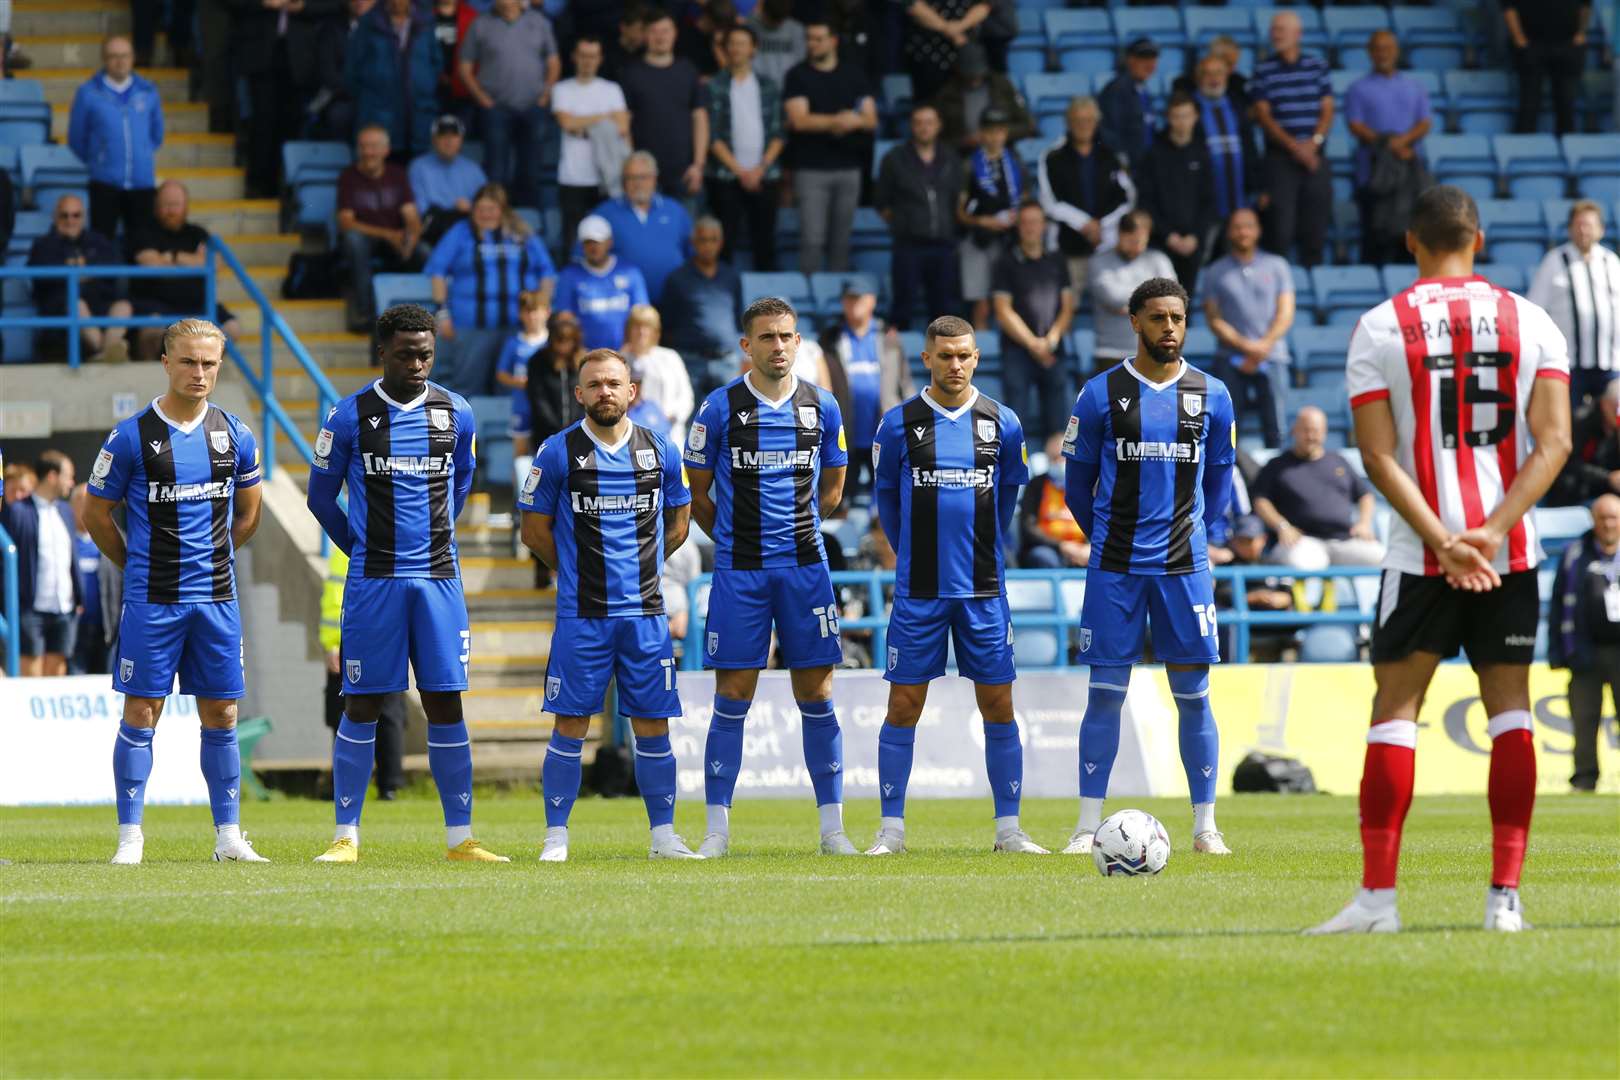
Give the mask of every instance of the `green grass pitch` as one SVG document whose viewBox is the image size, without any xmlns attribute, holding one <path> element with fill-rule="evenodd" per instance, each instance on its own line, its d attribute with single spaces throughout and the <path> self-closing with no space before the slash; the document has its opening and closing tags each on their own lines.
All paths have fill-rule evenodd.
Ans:
<svg viewBox="0 0 1620 1080">
<path fill-rule="evenodd" d="M 422 798 L 368 806 L 360 865 L 313 866 L 331 831 L 327 805 L 285 800 L 245 808 L 246 828 L 272 866 L 213 865 L 206 808 L 149 808 L 145 866 L 114 868 L 111 808 L 0 810 L 0 886 L 0 1073 L 5 1076 L 1146 1075 L 1620 1076 L 1620 803 L 1609 797 L 1543 797 L 1537 810 L 1523 895 L 1534 932 L 1493 936 L 1480 931 L 1490 829 L 1484 798 L 1418 798 L 1403 851 L 1402 913 L 1410 932 L 1388 937 L 1301 939 L 1296 931 L 1331 914 L 1350 896 L 1360 869 L 1352 798 L 1239 796 L 1220 806 L 1235 858 L 1192 856 L 1184 801 L 1139 800 L 1167 824 L 1175 850 L 1166 873 L 1153 880 L 1103 880 L 1088 859 L 992 855 L 987 806 L 977 801 L 917 802 L 908 821 L 913 853 L 883 860 L 815 856 L 815 815 L 806 802 L 743 802 L 734 811 L 735 855 L 712 863 L 649 863 L 640 801 L 584 800 L 575 811 L 571 864 L 540 867 L 541 801 L 483 796 L 474 815 L 485 844 L 515 859 L 511 866 L 446 864 L 437 802 Z M 1039 841 L 1060 845 L 1074 822 L 1072 801 L 1025 803 L 1025 824 Z M 857 844 L 876 826 L 875 804 L 847 808 Z M 676 823 L 695 844 L 703 811 L 684 804 Z"/>
</svg>

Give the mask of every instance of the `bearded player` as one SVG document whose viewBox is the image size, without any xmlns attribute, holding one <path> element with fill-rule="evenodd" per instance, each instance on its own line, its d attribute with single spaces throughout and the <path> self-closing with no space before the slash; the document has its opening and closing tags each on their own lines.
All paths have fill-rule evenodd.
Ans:
<svg viewBox="0 0 1620 1080">
<path fill-rule="evenodd" d="M 1528 678 L 1540 612 L 1536 570 L 1543 556 L 1531 511 L 1556 477 L 1571 447 L 1567 342 L 1544 310 L 1474 274 L 1474 259 L 1485 243 L 1476 206 L 1467 192 L 1442 184 L 1418 198 L 1405 238 L 1420 275 L 1412 286 L 1362 316 L 1351 338 L 1346 374 L 1358 442 L 1369 478 L 1395 509 L 1371 646 L 1376 688 L 1360 795 L 1363 886 L 1344 910 L 1309 933 L 1399 931 L 1395 889 L 1401 831 L 1413 794 L 1418 711 L 1438 663 L 1463 651 L 1477 674 L 1491 741 L 1488 787 L 1494 854 L 1483 922 L 1487 930 L 1516 931 L 1525 928 L 1518 890 L 1534 800 L 1536 772 Z"/>
</svg>

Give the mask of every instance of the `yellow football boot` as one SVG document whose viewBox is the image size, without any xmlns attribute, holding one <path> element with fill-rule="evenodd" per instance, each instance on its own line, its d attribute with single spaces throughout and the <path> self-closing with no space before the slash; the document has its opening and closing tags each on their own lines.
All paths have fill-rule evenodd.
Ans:
<svg viewBox="0 0 1620 1080">
<path fill-rule="evenodd" d="M 451 861 L 458 861 L 504 863 L 509 863 L 510 859 L 487 850 L 477 840 L 469 838 L 453 848 L 447 849 L 447 859 Z"/>
<path fill-rule="evenodd" d="M 334 863 L 354 863 L 358 861 L 359 855 L 358 845 L 351 839 L 346 836 L 333 841 L 327 851 L 313 860 L 317 862 Z"/>
</svg>

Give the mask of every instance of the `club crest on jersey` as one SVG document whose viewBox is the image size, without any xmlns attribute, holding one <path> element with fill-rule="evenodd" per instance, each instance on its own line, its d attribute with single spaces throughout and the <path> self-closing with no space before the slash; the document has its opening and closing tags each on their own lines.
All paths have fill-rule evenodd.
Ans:
<svg viewBox="0 0 1620 1080">
<path fill-rule="evenodd" d="M 1203 399 L 1202 395 L 1192 394 L 1183 396 L 1183 404 L 1184 410 L 1189 417 L 1196 417 L 1201 415 L 1203 407 Z"/>
<path fill-rule="evenodd" d="M 693 423 L 689 429 L 687 446 L 691 452 L 700 452 L 706 444 L 706 425 L 699 423 Z"/>
<path fill-rule="evenodd" d="M 800 406 L 798 410 L 800 425 L 807 429 L 815 429 L 818 419 L 818 411 L 816 407 L 812 406 Z"/>
<path fill-rule="evenodd" d="M 547 700 L 554 700 L 560 695 L 561 681 L 560 677 L 547 676 L 546 685 L 546 696 Z"/>
<path fill-rule="evenodd" d="M 209 433 L 211 447 L 217 453 L 227 453 L 230 447 L 229 431 L 217 430 Z"/>
<path fill-rule="evenodd" d="M 133 660 L 121 657 L 119 670 L 120 680 L 126 683 L 132 679 L 134 673 L 135 667 Z"/>
<path fill-rule="evenodd" d="M 437 430 L 445 431 L 449 429 L 450 423 L 450 415 L 449 410 L 440 408 L 429 409 L 429 416 L 432 424 Z"/>
<path fill-rule="evenodd" d="M 979 419 L 976 424 L 976 430 L 979 440 L 983 442 L 990 442 L 994 441 L 996 434 L 996 425 L 994 421 L 989 419 Z"/>
<path fill-rule="evenodd" d="M 1082 627 L 1079 631 L 1079 647 L 1082 652 L 1088 651 L 1092 641 L 1092 633 L 1090 628 L 1086 627 Z"/>
<path fill-rule="evenodd" d="M 649 470 L 656 468 L 656 456 L 654 451 L 650 449 L 643 449 L 636 452 L 636 460 L 638 469 Z"/>
<path fill-rule="evenodd" d="M 348 678 L 351 683 L 357 683 L 360 679 L 362 671 L 362 665 L 360 660 L 356 659 L 348 659 L 346 662 L 346 673 Z"/>
</svg>

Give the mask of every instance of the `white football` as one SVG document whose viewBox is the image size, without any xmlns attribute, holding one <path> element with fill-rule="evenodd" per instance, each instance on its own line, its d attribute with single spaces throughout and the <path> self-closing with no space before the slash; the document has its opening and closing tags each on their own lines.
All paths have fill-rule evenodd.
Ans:
<svg viewBox="0 0 1620 1080">
<path fill-rule="evenodd" d="M 1099 872 L 1105 876 L 1123 875 L 1130 876 L 1159 874 L 1167 864 L 1171 849 L 1168 836 L 1162 824 L 1150 814 L 1139 810 L 1128 809 L 1116 812 L 1103 821 L 1095 834 L 1092 853 Z"/>
</svg>

